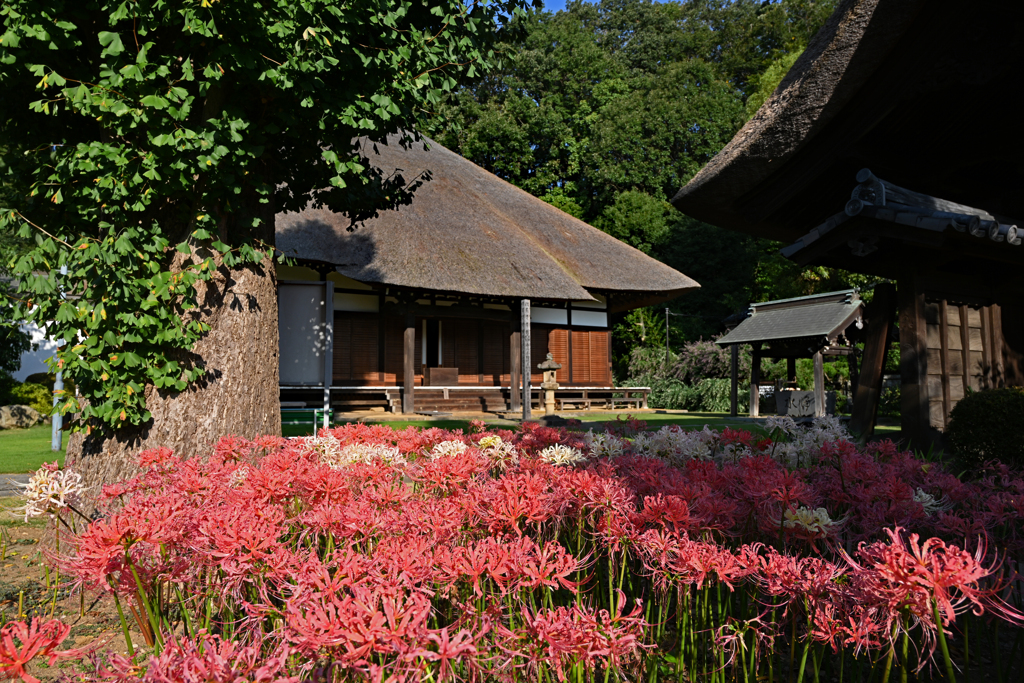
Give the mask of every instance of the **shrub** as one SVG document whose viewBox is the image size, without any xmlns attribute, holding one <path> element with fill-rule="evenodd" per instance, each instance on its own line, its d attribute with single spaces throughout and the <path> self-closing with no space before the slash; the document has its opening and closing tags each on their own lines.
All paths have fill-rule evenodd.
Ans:
<svg viewBox="0 0 1024 683">
<path fill-rule="evenodd" d="M 731 379 L 704 379 L 697 383 L 696 388 L 700 404 L 698 410 L 705 412 L 726 412 L 730 410 L 731 399 L 730 395 L 731 387 Z"/>
<path fill-rule="evenodd" d="M 9 392 L 9 400 L 11 404 L 28 405 L 44 416 L 49 414 L 52 408 L 52 392 L 47 387 L 40 384 L 28 383 L 18 384 L 11 388 Z"/>
<path fill-rule="evenodd" d="M 955 458 L 956 465 L 971 474 L 977 473 L 986 460 L 997 459 L 1013 467 L 1024 466 L 1024 388 L 1014 387 L 978 392 L 970 392 L 958 402 L 951 412 L 949 424 L 946 431 L 946 441 Z"/>
<path fill-rule="evenodd" d="M 878 412 L 880 416 L 891 417 L 899 417 L 901 413 L 901 394 L 899 386 L 894 387 L 889 387 L 883 390 L 880 399 L 879 411 Z"/>
<path fill-rule="evenodd" d="M 663 350 L 644 348 L 633 350 L 630 366 L 630 377 L 625 381 L 628 386 L 650 386 L 652 391 L 648 398 L 650 407 L 673 410 L 687 410 L 697 412 L 727 412 L 730 408 L 729 351 L 717 348 L 711 341 L 688 342 L 678 355 L 670 355 L 667 367 Z M 749 384 L 741 383 L 739 390 L 739 412 L 747 411 Z M 740 378 L 749 377 L 749 355 L 746 371 L 740 370 Z"/>
</svg>

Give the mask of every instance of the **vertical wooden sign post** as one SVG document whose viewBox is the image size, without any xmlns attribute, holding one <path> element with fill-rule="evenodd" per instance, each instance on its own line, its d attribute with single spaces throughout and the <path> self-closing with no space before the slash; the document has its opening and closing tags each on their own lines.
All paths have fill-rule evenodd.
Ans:
<svg viewBox="0 0 1024 683">
<path fill-rule="evenodd" d="M 402 412 L 407 415 L 415 412 L 414 398 L 415 346 L 415 315 L 411 312 L 407 312 L 405 318 L 405 324 L 403 336 L 403 379 Z"/>
<path fill-rule="evenodd" d="M 324 328 L 323 341 L 324 345 L 323 366 L 323 401 L 324 411 L 322 425 L 324 430 L 330 428 L 331 387 L 333 380 L 333 345 L 334 311 L 334 283 L 326 279 L 324 297 Z"/>
<path fill-rule="evenodd" d="M 530 381 L 532 368 L 530 355 L 531 347 L 530 299 L 522 299 L 521 304 L 521 333 L 522 399 L 522 417 L 524 421 L 531 418 L 531 405 L 532 401 Z"/>
</svg>

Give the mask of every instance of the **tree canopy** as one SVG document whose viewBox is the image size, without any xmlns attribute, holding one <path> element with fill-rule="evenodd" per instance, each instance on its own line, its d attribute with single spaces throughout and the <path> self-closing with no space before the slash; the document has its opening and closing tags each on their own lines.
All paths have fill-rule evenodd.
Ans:
<svg viewBox="0 0 1024 683">
<path fill-rule="evenodd" d="M 216 270 L 249 267 L 257 275 L 272 253 L 274 212 L 316 203 L 358 218 L 407 200 L 419 179 L 375 176 L 353 143 L 360 135 L 375 141 L 402 130 L 409 145 L 423 121 L 462 80 L 487 72 L 499 62 L 493 43 L 502 24 L 522 10 L 525 0 L 465 4 L 459 0 L 356 0 L 342 4 L 329 0 L 187 0 L 168 2 L 105 0 L 38 2 L 10 0 L 0 10 L 3 26 L 0 41 L 0 148 L 3 152 L 0 234 L 17 234 L 28 246 L 3 253 L 19 283 L 15 316 L 47 326 L 50 336 L 67 342 L 55 361 L 89 399 L 82 418 L 100 425 L 141 424 L 150 418 L 143 395 L 146 385 L 178 392 L 203 375 L 203 367 L 185 354 L 206 331 L 195 286 Z M 78 409 L 69 396 L 61 408 Z"/>
<path fill-rule="evenodd" d="M 445 116 L 432 121 L 430 132 L 435 139 L 514 184 L 695 278 L 703 287 L 671 303 L 674 342 L 710 336 L 722 330 L 722 320 L 752 301 L 806 294 L 856 284 L 865 279 L 822 268 L 801 269 L 778 255 L 778 244 L 702 224 L 673 210 L 666 201 L 724 146 L 773 91 L 835 6 L 835 0 L 695 0 L 655 3 L 648 0 L 605 0 L 595 3 L 572 2 L 561 13 L 534 11 L 518 19 L 519 37 L 508 46 L 513 57 L 502 68 L 457 91 L 441 108 Z M 652 325 L 664 326 L 664 313 L 637 311 L 615 331 L 616 356 L 624 362 L 632 345 L 664 344 L 664 333 L 653 333 Z"/>
</svg>

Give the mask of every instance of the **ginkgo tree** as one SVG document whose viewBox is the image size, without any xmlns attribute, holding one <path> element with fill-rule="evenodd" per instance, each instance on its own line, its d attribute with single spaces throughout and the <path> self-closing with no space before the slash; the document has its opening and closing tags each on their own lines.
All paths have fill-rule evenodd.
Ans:
<svg viewBox="0 0 1024 683">
<path fill-rule="evenodd" d="M 53 363 L 80 388 L 81 397 L 61 396 L 59 410 L 78 415 L 69 455 L 93 485 L 122 472 L 131 455 L 145 447 L 168 446 L 190 456 L 220 435 L 232 433 L 250 437 L 279 430 L 277 312 L 273 257 L 275 213 L 315 203 L 358 219 L 407 201 L 421 179 L 382 175 L 367 164 L 357 140 L 377 141 L 402 130 L 404 144 L 416 144 L 414 131 L 454 87 L 496 65 L 495 40 L 507 18 L 524 9 L 526 0 L 463 3 L 459 0 L 58 0 L 4 0 L 0 44 L 0 232 L 35 240 L 9 267 L 17 281 L 18 314 L 44 327 L 63 344 Z"/>
</svg>

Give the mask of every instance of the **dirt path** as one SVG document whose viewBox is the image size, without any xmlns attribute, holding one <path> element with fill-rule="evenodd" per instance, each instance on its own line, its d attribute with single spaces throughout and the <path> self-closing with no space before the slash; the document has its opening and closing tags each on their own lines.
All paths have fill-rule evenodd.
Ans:
<svg viewBox="0 0 1024 683">
<path fill-rule="evenodd" d="M 61 578 L 58 590 L 56 573 L 48 569 L 45 555 L 53 549 L 53 533 L 41 526 L 0 526 L 0 621 L 16 620 L 20 613 L 25 620 L 37 615 L 42 618 L 56 617 L 72 627 L 69 637 L 63 644 L 62 649 L 94 647 L 127 653 L 127 648 L 113 600 L 108 596 L 87 594 L 84 601 L 79 593 L 71 594 L 70 583 Z M 30 668 L 32 674 L 43 681 L 55 681 L 61 673 L 60 663 L 51 668 L 42 663 L 33 662 Z M 135 627 L 129 631 L 137 651 L 148 652 L 139 628 Z"/>
</svg>

